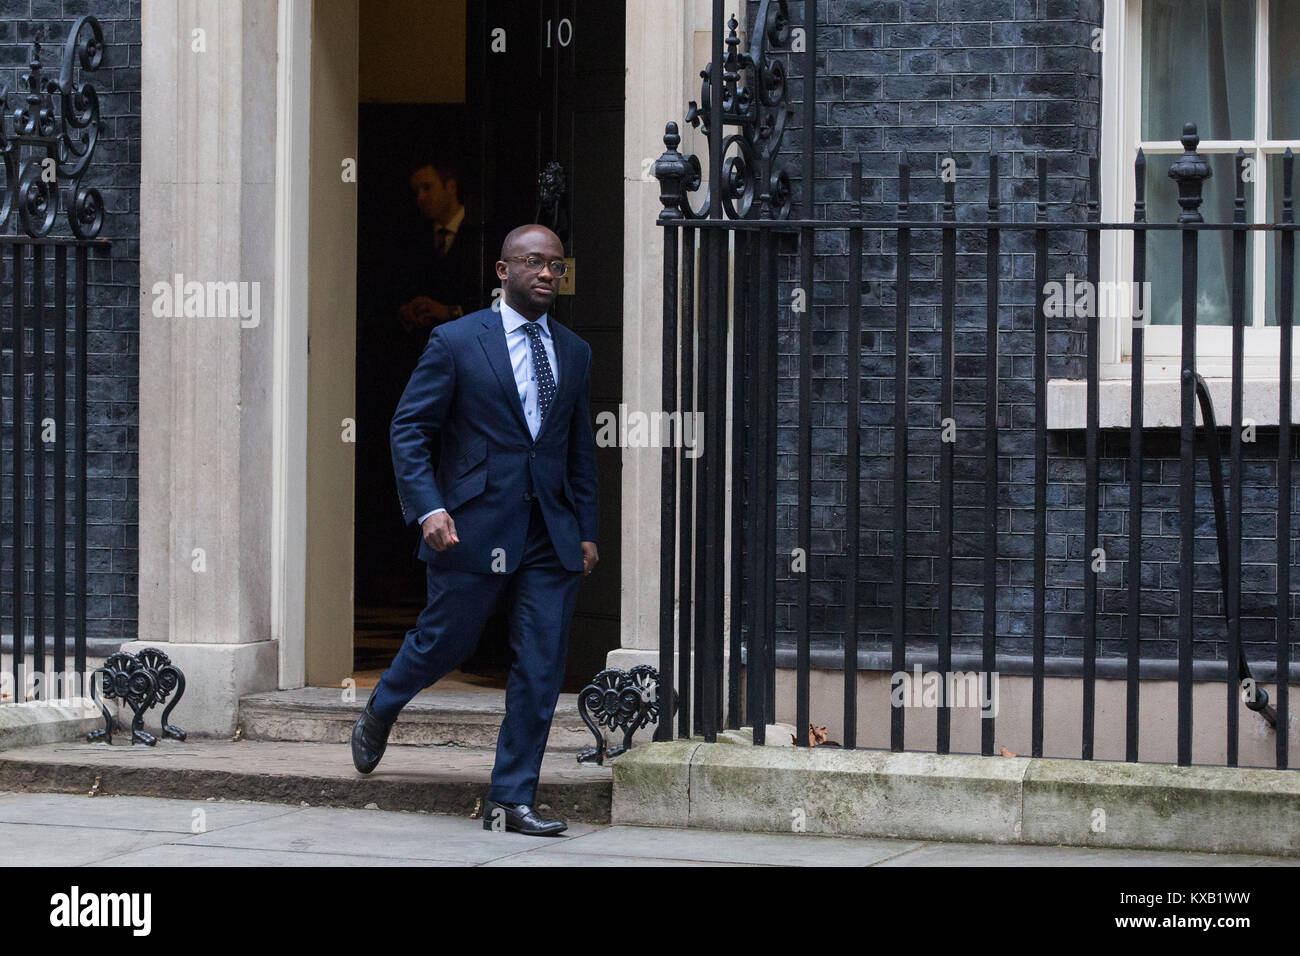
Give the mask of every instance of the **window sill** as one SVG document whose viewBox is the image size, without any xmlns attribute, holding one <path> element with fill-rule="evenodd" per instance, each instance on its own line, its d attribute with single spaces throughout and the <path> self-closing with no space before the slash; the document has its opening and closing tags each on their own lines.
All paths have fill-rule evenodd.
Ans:
<svg viewBox="0 0 1300 956">
<path fill-rule="evenodd" d="M 1181 392 L 1176 362 L 1165 365 L 1147 364 L 1143 386 L 1143 425 L 1148 428 L 1178 428 L 1181 423 Z M 1086 380 L 1052 379 L 1047 382 L 1047 429 L 1052 430 L 1081 430 L 1086 428 Z M 1102 368 L 1099 383 L 1099 427 L 1103 429 L 1126 429 L 1130 427 L 1131 392 L 1130 365 Z M 1248 368 L 1243 379 L 1243 419 L 1253 421 L 1256 426 L 1277 426 L 1280 391 L 1276 371 L 1269 377 L 1262 368 L 1254 370 Z M 1207 370 L 1203 374 L 1210 392 L 1217 426 L 1224 427 L 1231 422 L 1231 379 L 1225 372 Z M 1292 424 L 1300 423 L 1300 378 L 1292 379 Z"/>
</svg>

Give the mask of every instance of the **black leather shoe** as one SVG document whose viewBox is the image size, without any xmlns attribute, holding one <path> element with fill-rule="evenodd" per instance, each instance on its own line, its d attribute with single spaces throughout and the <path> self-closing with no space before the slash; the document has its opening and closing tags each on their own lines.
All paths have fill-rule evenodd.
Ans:
<svg viewBox="0 0 1300 956">
<path fill-rule="evenodd" d="M 504 820 L 504 829 L 526 835 L 550 836 L 559 834 L 567 829 L 567 824 L 560 820 L 544 820 L 527 804 L 516 804 L 500 803 L 486 798 L 483 808 L 483 826 L 485 830 L 499 829 L 499 825 L 494 825 L 498 817 L 498 807 Z"/>
<path fill-rule="evenodd" d="M 359 772 L 367 775 L 377 766 L 385 750 L 391 724 L 385 725 L 373 711 L 371 706 L 377 687 L 371 694 L 361 715 L 354 725 L 351 740 L 351 748 L 354 765 Z"/>
</svg>

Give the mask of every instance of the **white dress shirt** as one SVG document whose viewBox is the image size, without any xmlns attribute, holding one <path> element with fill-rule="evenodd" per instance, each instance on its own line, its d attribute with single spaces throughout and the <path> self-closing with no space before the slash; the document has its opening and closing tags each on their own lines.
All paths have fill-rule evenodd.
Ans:
<svg viewBox="0 0 1300 956">
<path fill-rule="evenodd" d="M 462 224 L 466 214 L 465 206 L 462 206 L 458 213 L 449 220 L 446 225 L 438 228 L 446 230 L 446 234 L 442 238 L 439 253 L 445 255 L 450 249 Z"/>
</svg>

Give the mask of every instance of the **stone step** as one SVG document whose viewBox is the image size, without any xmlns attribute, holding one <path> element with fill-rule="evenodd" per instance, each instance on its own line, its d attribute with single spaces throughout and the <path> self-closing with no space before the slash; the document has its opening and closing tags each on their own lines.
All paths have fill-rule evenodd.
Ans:
<svg viewBox="0 0 1300 956">
<path fill-rule="evenodd" d="M 113 745 L 83 742 L 43 744 L 0 752 L 0 791 L 88 793 L 179 798 L 202 802 L 212 798 L 239 799 L 295 805 L 365 808 L 372 803 L 382 810 L 410 810 L 469 815 L 487 791 L 495 755 L 494 749 L 449 746 L 388 748 L 379 766 L 368 776 L 355 771 L 349 745 L 333 743 L 237 740 L 193 737 L 183 742 L 163 738 L 154 746 L 129 744 L 129 732 L 120 735 Z M 612 781 L 611 767 L 578 765 L 572 752 L 546 752 L 535 802 L 565 819 L 604 824 L 610 821 Z"/>
<path fill-rule="evenodd" d="M 340 688 L 308 687 L 299 689 L 253 694 L 240 699 L 239 718 L 243 738 L 251 740 L 349 743 L 352 729 L 369 696 L 369 689 L 356 689 L 356 700 L 345 702 Z M 403 709 L 389 735 L 390 746 L 455 746 L 493 749 L 505 711 L 505 691 L 477 688 L 458 690 L 432 689 L 421 692 Z M 596 741 L 579 716 L 576 693 L 560 695 L 547 744 L 548 751 L 576 751 L 593 747 Z"/>
</svg>

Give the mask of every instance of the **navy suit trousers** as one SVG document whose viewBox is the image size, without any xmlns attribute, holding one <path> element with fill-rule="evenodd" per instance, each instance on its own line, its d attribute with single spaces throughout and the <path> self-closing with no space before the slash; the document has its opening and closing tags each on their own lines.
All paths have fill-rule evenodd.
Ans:
<svg viewBox="0 0 1300 956">
<path fill-rule="evenodd" d="M 534 497 L 523 559 L 512 573 L 481 573 L 435 568 L 429 563 L 427 573 L 428 603 L 405 639 L 390 668 L 381 676 L 372 705 L 375 714 L 386 723 L 395 720 L 401 709 L 418 693 L 453 670 L 473 653 L 480 639 L 485 622 L 503 600 L 508 611 L 510 642 L 514 655 L 506 687 L 506 714 L 500 729 L 488 798 L 500 802 L 533 804 L 545 746 L 564 674 L 569 629 L 582 573 L 564 569 L 550 539 L 539 504 Z"/>
</svg>

